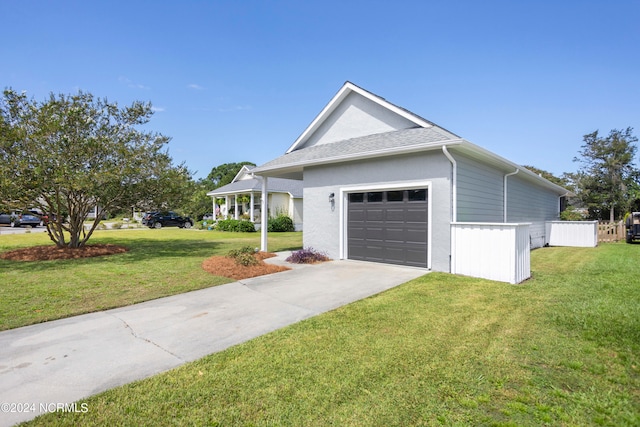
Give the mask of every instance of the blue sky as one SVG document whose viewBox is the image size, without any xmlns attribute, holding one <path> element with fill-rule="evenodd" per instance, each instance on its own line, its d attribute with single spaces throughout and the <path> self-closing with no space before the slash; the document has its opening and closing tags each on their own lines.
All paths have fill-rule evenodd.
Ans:
<svg viewBox="0 0 640 427">
<path fill-rule="evenodd" d="M 573 160 L 582 144 L 582 136 L 597 129 L 602 133 L 631 126 L 640 136 L 640 0 L 436 1 L 302 1 L 120 1 L 4 1 L 0 3 L 0 86 L 24 91 L 39 101 L 53 93 L 75 93 L 80 89 L 126 106 L 134 100 L 151 101 L 156 111 L 148 127 L 173 138 L 168 150 L 176 163 L 183 162 L 200 178 L 221 163 L 251 161 L 259 165 L 283 154 L 347 80 L 358 85 L 516 163 L 532 165 L 559 175 L 579 167 Z"/>
</svg>

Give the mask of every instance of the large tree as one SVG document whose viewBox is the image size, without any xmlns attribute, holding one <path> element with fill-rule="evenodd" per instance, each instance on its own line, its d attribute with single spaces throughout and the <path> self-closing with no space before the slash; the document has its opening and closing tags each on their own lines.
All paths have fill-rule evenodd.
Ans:
<svg viewBox="0 0 640 427">
<path fill-rule="evenodd" d="M 153 113 L 149 103 L 134 102 L 130 106 L 121 108 L 116 104 L 84 92 L 71 95 L 51 95 L 44 102 L 38 102 L 8 88 L 0 101 L 0 203 L 15 208 L 39 208 L 50 216 L 47 230 L 52 241 L 59 247 L 81 247 L 87 242 L 105 213 L 143 205 L 160 205 L 172 197 L 174 201 L 184 197 L 182 193 L 183 184 L 190 181 L 190 174 L 184 165 L 174 166 L 165 148 L 170 138 L 157 133 L 141 130 L 142 126 L 148 123 Z M 85 228 L 85 222 L 94 209 L 97 214 L 90 226 Z"/>
<path fill-rule="evenodd" d="M 247 165 L 250 166 L 256 166 L 254 163 L 245 161 L 246 162 L 234 163 L 228 163 L 222 164 L 213 168 L 207 177 L 206 180 L 213 186 L 210 191 L 232 182 L 233 178 L 236 176 L 243 166 Z"/>
<path fill-rule="evenodd" d="M 584 143 L 574 161 L 579 162 L 581 166 L 577 173 L 568 175 L 572 180 L 577 193 L 584 205 L 588 207 L 590 216 L 595 219 L 602 219 L 608 213 L 611 223 L 617 218 L 621 218 L 634 202 L 638 192 L 640 171 L 634 164 L 637 151 L 636 145 L 638 138 L 633 135 L 633 128 L 622 130 L 612 129 L 607 137 L 600 136 L 598 130 L 583 137 Z"/>
</svg>

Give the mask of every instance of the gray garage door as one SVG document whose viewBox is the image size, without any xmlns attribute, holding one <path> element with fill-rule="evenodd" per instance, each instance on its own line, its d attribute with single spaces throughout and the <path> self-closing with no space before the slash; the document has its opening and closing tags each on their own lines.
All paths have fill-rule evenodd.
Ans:
<svg viewBox="0 0 640 427">
<path fill-rule="evenodd" d="M 426 189 L 412 189 L 408 190 L 381 191 L 350 193 L 348 198 L 347 255 L 349 259 L 370 261 L 423 267 L 427 268 L 427 244 L 428 198 Z"/>
</svg>

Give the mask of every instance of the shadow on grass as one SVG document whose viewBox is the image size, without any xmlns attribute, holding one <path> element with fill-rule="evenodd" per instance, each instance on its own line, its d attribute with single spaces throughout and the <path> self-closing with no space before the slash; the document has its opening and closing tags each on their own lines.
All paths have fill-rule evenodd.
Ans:
<svg viewBox="0 0 640 427">
<path fill-rule="evenodd" d="M 75 266 L 95 264 L 116 263 L 124 264 L 156 260 L 161 263 L 168 262 L 173 258 L 206 258 L 213 255 L 226 253 L 225 246 L 231 249 L 234 245 L 230 243 L 214 241 L 182 239 L 137 239 L 130 241 L 124 241 L 120 239 L 110 239 L 100 238 L 87 244 L 112 244 L 126 247 L 128 251 L 124 253 L 94 257 L 59 260 L 31 261 L 20 261 L 0 260 L 0 271 L 41 272 L 57 269 L 71 268 Z"/>
</svg>

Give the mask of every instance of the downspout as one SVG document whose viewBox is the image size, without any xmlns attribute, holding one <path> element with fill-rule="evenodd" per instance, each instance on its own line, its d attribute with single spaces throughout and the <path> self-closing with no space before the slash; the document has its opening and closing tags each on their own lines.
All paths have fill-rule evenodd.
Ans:
<svg viewBox="0 0 640 427">
<path fill-rule="evenodd" d="M 261 251 L 266 252 L 268 251 L 267 246 L 267 230 L 268 214 L 267 216 L 268 202 L 267 183 L 268 177 L 264 176 L 262 181 L 261 208 Z"/>
<path fill-rule="evenodd" d="M 452 207 L 451 214 L 451 223 L 457 222 L 457 163 L 453 157 L 448 151 L 446 146 L 444 144 L 442 148 L 443 153 L 452 164 L 451 201 Z M 455 273 L 456 267 L 456 248 L 454 236 L 453 226 L 450 224 L 450 245 L 449 268 L 449 273 Z"/>
<path fill-rule="evenodd" d="M 507 178 L 518 173 L 520 169 L 516 169 L 514 172 L 504 175 L 504 183 L 503 187 L 504 191 L 503 202 L 504 203 L 503 210 L 503 222 L 506 223 L 507 221 Z"/>
<path fill-rule="evenodd" d="M 452 156 L 448 151 L 446 146 L 443 145 L 442 148 L 444 154 L 452 164 L 452 203 L 451 222 L 457 222 L 457 164 L 455 160 Z"/>
</svg>

